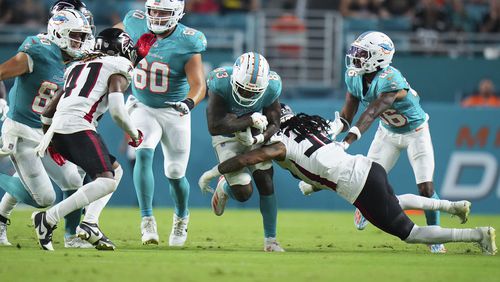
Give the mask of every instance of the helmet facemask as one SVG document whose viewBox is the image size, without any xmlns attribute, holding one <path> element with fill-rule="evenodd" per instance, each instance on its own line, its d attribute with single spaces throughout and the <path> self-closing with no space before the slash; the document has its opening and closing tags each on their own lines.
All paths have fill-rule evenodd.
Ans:
<svg viewBox="0 0 500 282">
<path fill-rule="evenodd" d="M 353 44 L 346 55 L 346 67 L 351 70 L 355 70 L 359 74 L 368 73 L 374 71 L 370 66 L 371 53 L 366 49 L 360 46 L 357 46 Z"/>
<path fill-rule="evenodd" d="M 232 75 L 230 82 L 232 87 L 232 94 L 235 101 L 240 105 L 244 107 L 250 107 L 254 105 L 263 95 L 267 89 L 267 85 L 264 87 L 253 86 L 249 84 L 245 85 L 241 83 L 236 81 Z"/>
<path fill-rule="evenodd" d="M 160 34 L 165 32 L 173 28 L 177 25 L 179 21 L 184 15 L 184 1 L 171 1 L 170 7 L 166 7 L 161 5 L 161 0 L 157 1 L 150 1 L 152 0 L 146 2 L 146 9 L 147 25 L 149 30 L 156 34 Z"/>
</svg>

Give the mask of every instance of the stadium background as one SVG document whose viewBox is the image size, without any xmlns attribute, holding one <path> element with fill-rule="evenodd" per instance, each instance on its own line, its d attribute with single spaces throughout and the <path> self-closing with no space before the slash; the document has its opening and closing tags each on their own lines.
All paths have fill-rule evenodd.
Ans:
<svg viewBox="0 0 500 282">
<path fill-rule="evenodd" d="M 208 41 L 208 50 L 203 56 L 207 71 L 220 66 L 230 65 L 239 54 L 252 50 L 260 52 L 267 57 L 272 68 L 282 76 L 284 87 L 281 100 L 291 105 L 296 112 L 314 113 L 329 118 L 342 106 L 345 87 L 343 82 L 345 49 L 356 36 L 365 30 L 377 30 L 385 32 L 393 39 L 396 49 L 393 65 L 401 70 L 411 85 L 420 95 L 424 109 L 430 116 L 430 126 L 435 152 L 435 185 L 442 198 L 472 200 L 475 213 L 499 213 L 500 185 L 500 108 L 487 107 L 465 108 L 461 106 L 461 100 L 475 91 L 481 79 L 490 79 L 500 88 L 500 26 L 498 18 L 492 25 L 488 22 L 500 8 L 500 0 L 449 1 L 444 0 L 398 1 L 385 0 L 332 1 L 308 0 L 286 1 L 191 0 L 187 1 L 186 16 L 180 22 L 204 32 Z M 44 31 L 49 8 L 53 1 L 14 0 L 0 0 L 0 62 L 4 61 L 13 55 L 26 36 Z M 209 207 L 210 197 L 199 192 L 197 181 L 202 172 L 212 167 L 216 162 L 206 125 L 205 110 L 206 103 L 202 103 L 193 112 L 191 157 L 187 175 L 191 185 L 190 205 L 194 207 Z M 351 208 L 333 193 L 323 192 L 304 198 L 297 187 L 297 181 L 281 170 L 276 168 L 275 181 L 279 208 L 336 210 Z M 112 153 L 117 156 L 125 171 L 121 184 L 110 202 L 111 206 L 137 206 L 131 171 L 126 154 L 123 150 L 123 135 L 107 115 L 102 121 L 99 129 Z M 143 1 L 88 1 L 84 1 L 94 15 L 98 31 L 121 20 L 129 9 L 143 9 Z M 404 153 L 390 174 L 390 180 L 398 194 L 416 192 L 414 176 Z M 154 162 L 156 187 L 155 206 L 171 206 L 166 179 L 163 175 L 163 161 L 157 153 Z M 352 153 L 366 154 L 377 126 L 375 123 L 365 135 L 348 150 Z M 258 198 L 254 197 L 246 203 L 230 202 L 232 207 L 258 207 Z M 13 172 L 8 160 L 3 160 L 1 167 L 3 171 Z M 8 88 L 13 84 L 11 80 L 6 82 Z M 249 6 L 236 6 L 243 3 Z"/>
</svg>

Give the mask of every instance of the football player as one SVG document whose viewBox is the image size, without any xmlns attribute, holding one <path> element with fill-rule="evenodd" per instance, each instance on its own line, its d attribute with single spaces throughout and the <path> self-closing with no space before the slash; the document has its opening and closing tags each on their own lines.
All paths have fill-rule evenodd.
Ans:
<svg viewBox="0 0 500 282">
<path fill-rule="evenodd" d="M 277 72 L 271 71 L 266 59 L 260 54 L 253 52 L 248 52 L 238 57 L 232 67 L 215 69 L 210 73 L 207 81 L 209 97 L 207 109 L 207 119 L 209 132 L 212 136 L 212 144 L 220 162 L 260 146 L 279 130 L 279 116 L 280 106 L 278 98 L 281 94 L 282 82 Z M 234 199 L 241 202 L 245 202 L 251 197 L 253 189 L 251 182 L 252 176 L 259 192 L 260 200 L 260 210 L 263 218 L 264 232 L 264 251 L 284 251 L 276 240 L 277 207 L 273 184 L 273 173 L 272 162 L 268 161 L 241 170 L 226 174 L 220 179 L 211 201 L 211 205 L 214 212 L 218 216 L 222 215 L 228 198 Z M 252 127 L 256 134 L 252 135 Z M 247 128 L 250 134 L 246 134 Z"/>
<path fill-rule="evenodd" d="M 189 219 L 188 203 L 190 186 L 185 176 L 190 152 L 191 130 L 190 111 L 205 97 L 206 85 L 203 69 L 201 53 L 205 51 L 207 43 L 204 34 L 179 23 L 184 14 L 184 0 L 146 0 L 145 11 L 132 10 L 126 15 L 123 21 L 115 26 L 125 30 L 135 41 L 144 34 L 149 34 L 154 42 L 148 55 L 136 66 L 132 87 L 132 94 L 126 103 L 135 126 L 144 132 L 145 140 L 136 150 L 136 160 L 133 177 L 142 219 L 141 224 L 142 244 L 158 244 L 159 240 L 156 221 L 153 214 L 153 198 L 155 186 L 152 167 L 155 148 L 160 142 L 164 159 L 164 173 L 170 185 L 170 194 L 174 203 L 173 225 L 169 238 L 169 246 L 183 246 L 187 238 L 187 230 Z"/>
<path fill-rule="evenodd" d="M 345 80 L 347 87 L 345 103 L 339 115 L 333 123 L 332 129 L 335 135 L 343 131 L 348 131 L 343 143 L 346 148 L 355 141 L 360 139 L 362 135 L 379 116 L 381 121 L 371 145 L 367 156 L 381 165 L 388 172 L 393 168 L 402 150 L 406 149 L 413 170 L 420 195 L 429 198 L 439 199 L 434 189 L 433 181 L 434 165 L 434 155 L 428 123 L 429 118 L 419 103 L 420 99 L 416 91 L 412 89 L 400 71 L 390 65 L 396 49 L 391 39 L 385 33 L 370 31 L 362 34 L 352 43 L 346 57 L 347 69 L 345 75 Z M 426 211 L 427 225 L 439 225 L 439 211 Z M 357 210 L 355 216 L 355 226 L 361 230 L 365 228 L 366 222 Z M 360 103 L 367 107 L 353 127 L 349 127 L 358 109 Z M 432 252 L 437 253 L 447 252 L 443 244 L 429 246 Z"/>
<path fill-rule="evenodd" d="M 100 136 L 96 131 L 97 120 L 109 109 L 112 118 L 132 139 L 130 145 L 137 147 L 142 141 L 142 133 L 132 125 L 130 118 L 125 108 L 123 95 L 132 79 L 133 64 L 136 60 L 137 55 L 133 42 L 129 36 L 119 28 L 108 28 L 99 33 L 96 39 L 95 52 L 74 63 L 65 71 L 65 80 L 64 91 L 49 107 L 43 116 L 44 124 L 50 125 L 38 150 L 43 153 L 50 140 L 55 148 L 62 156 L 83 169 L 93 180 L 80 188 L 71 196 L 45 211 L 33 213 L 32 218 L 37 236 L 41 247 L 45 250 L 53 250 L 52 241 L 52 233 L 61 217 L 77 209 L 89 205 L 88 210 L 98 210 L 97 216 L 104 207 L 98 199 L 105 198 L 109 199 L 108 195 L 114 192 L 120 180 L 122 173 L 121 167 L 117 164 L 113 166 L 114 162 Z M 115 246 L 102 232 L 95 217 L 91 221 L 86 215 L 77 229 L 77 235 L 81 238 L 87 240 L 100 250 L 114 250 Z"/>
<path fill-rule="evenodd" d="M 471 229 L 451 229 L 438 226 L 418 226 L 411 221 L 401 208 L 388 181 L 385 169 L 380 165 L 371 159 L 361 155 L 349 155 L 344 150 L 344 144 L 330 140 L 327 136 L 329 128 L 327 121 L 320 117 L 303 114 L 294 115 L 289 106 L 284 106 L 282 111 L 281 130 L 272 138 L 269 144 L 229 159 L 216 166 L 203 174 L 199 181 L 200 188 L 204 191 L 210 190 L 209 184 L 210 180 L 223 174 L 234 172 L 261 162 L 274 160 L 283 168 L 291 172 L 293 176 L 315 187 L 336 191 L 340 196 L 359 209 L 366 218 L 377 227 L 385 232 L 395 236 L 408 243 L 441 244 L 447 242 L 478 242 L 484 254 L 493 255 L 497 252 L 495 237 L 495 229 L 491 227 L 482 227 Z"/>
<path fill-rule="evenodd" d="M 14 57 L 0 65 L 0 81 L 15 77 L 15 82 L 9 93 L 9 102 L 10 110 L 2 128 L 2 138 L 3 146 L 0 152 L 4 155 L 9 155 L 16 170 L 18 177 L 14 177 L 7 175 L 0 175 L 0 186 L 7 192 L 0 202 L 0 229 L 5 229 L 9 217 L 17 202 L 23 202 L 36 207 L 48 207 L 55 201 L 55 194 L 49 177 L 60 187 L 64 194 L 70 193 L 81 186 L 82 180 L 77 168 L 74 164 L 67 163 L 50 149 L 51 157 L 45 157 L 41 159 L 36 155 L 35 149 L 43 134 L 41 127 L 40 114 L 53 97 L 55 92 L 61 90 L 63 83 L 63 75 L 66 64 L 83 54 L 81 46 L 91 33 L 91 28 L 87 20 L 78 10 L 68 9 L 55 13 L 48 22 L 47 33 L 27 37 Z M 79 216 L 73 222 L 67 221 L 67 226 L 71 227 L 70 234 L 75 234 L 75 229 L 79 221 Z M 72 244 L 74 237 L 65 237 L 65 245 L 69 247 L 81 246 Z M 5 231 L 0 238 L 0 243 L 9 245 Z"/>
</svg>

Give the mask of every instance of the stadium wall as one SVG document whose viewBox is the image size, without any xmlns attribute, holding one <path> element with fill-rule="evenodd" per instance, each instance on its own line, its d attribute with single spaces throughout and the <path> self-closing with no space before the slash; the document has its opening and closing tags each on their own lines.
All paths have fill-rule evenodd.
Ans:
<svg viewBox="0 0 500 282">
<path fill-rule="evenodd" d="M 430 128 L 434 145 L 436 162 L 435 171 L 435 185 L 442 198 L 451 199 L 467 199 L 472 201 L 474 213 L 500 213 L 500 183 L 499 179 L 500 153 L 500 111 L 493 109 L 465 109 L 444 104 L 426 103 L 423 107 L 430 116 Z M 197 185 L 198 177 L 206 170 L 216 164 L 216 158 L 211 145 L 211 140 L 206 125 L 205 111 L 206 103 L 202 103 L 194 110 L 192 120 L 192 147 L 190 163 L 187 176 L 191 184 L 190 206 L 210 208 L 210 195 L 202 195 Z M 322 191 L 307 197 L 303 196 L 297 187 L 298 181 L 275 165 L 275 183 L 279 207 L 289 209 L 320 209 L 325 210 L 353 208 L 332 192 Z M 119 150 L 124 135 L 107 115 L 102 121 L 99 128 L 112 154 L 117 156 L 124 169 L 124 174 L 121 184 L 110 202 L 110 206 L 136 206 L 137 202 L 132 180 L 132 171 L 127 162 L 125 154 Z M 413 173 L 404 152 L 390 175 L 390 180 L 396 193 L 417 193 Z M 332 118 L 333 111 L 341 107 L 343 101 L 321 100 L 293 100 L 288 102 L 296 112 L 313 113 Z M 163 162 L 161 154 L 157 152 L 154 159 L 155 191 L 155 206 L 172 206 L 168 190 L 168 185 L 163 173 Z M 348 150 L 352 153 L 366 154 L 378 124 L 374 124 L 359 142 L 354 143 Z M 240 208 L 249 207 L 254 208 L 258 207 L 258 196 L 256 190 L 255 195 L 247 203 L 238 203 L 231 201 L 230 206 Z"/>
</svg>

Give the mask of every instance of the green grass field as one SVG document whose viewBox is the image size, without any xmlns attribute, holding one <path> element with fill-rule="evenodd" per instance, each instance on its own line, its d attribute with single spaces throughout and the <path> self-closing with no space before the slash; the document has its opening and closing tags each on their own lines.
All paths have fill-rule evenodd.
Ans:
<svg viewBox="0 0 500 282">
<path fill-rule="evenodd" d="M 39 249 L 30 220 L 31 211 L 15 211 L 9 229 L 9 238 L 14 247 L 0 247 L 0 281 L 137 281 L 141 282 L 158 281 L 366 281 L 466 281 L 471 282 L 490 281 L 500 281 L 500 256 L 484 256 L 474 244 L 451 243 L 447 245 L 448 254 L 431 254 L 424 245 L 409 245 L 370 226 L 364 231 L 356 231 L 352 223 L 352 213 L 328 212 L 279 211 L 278 238 L 287 253 L 264 253 L 261 220 L 258 210 L 242 210 L 230 209 L 221 217 L 216 217 L 208 210 L 192 210 L 188 242 L 184 248 L 169 248 L 167 242 L 171 224 L 171 209 L 155 210 L 161 241 L 160 246 L 142 246 L 140 241 L 139 214 L 136 209 L 107 208 L 102 214 L 100 226 L 118 247 L 114 253 L 94 250 L 65 249 L 63 245 L 63 223 L 54 235 L 54 252 L 46 252 Z M 491 225 L 500 230 L 500 216 L 477 216 L 472 214 L 470 221 L 462 227 Z M 458 220 L 442 214 L 442 226 L 459 227 Z M 412 216 L 417 224 L 424 224 L 424 216 Z"/>
</svg>

